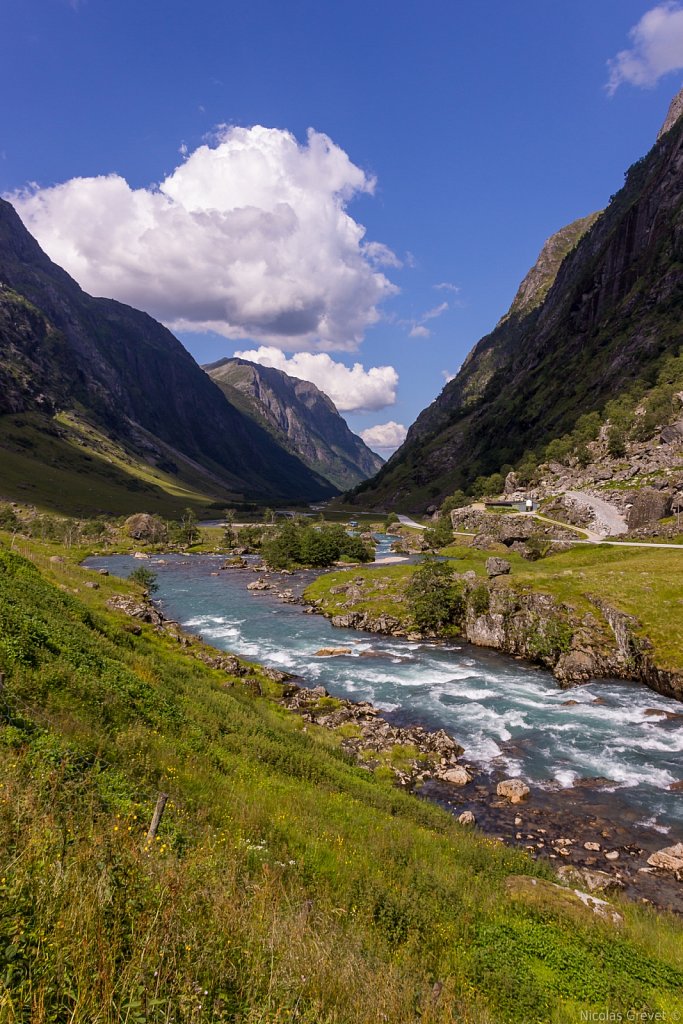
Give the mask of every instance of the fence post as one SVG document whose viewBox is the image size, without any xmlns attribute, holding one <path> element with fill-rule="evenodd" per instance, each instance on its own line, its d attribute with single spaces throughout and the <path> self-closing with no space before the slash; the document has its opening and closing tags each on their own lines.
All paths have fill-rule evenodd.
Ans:
<svg viewBox="0 0 683 1024">
<path fill-rule="evenodd" d="M 168 793 L 160 792 L 157 801 L 152 820 L 147 835 L 147 842 L 152 841 L 155 839 L 164 811 L 169 795 Z"/>
</svg>

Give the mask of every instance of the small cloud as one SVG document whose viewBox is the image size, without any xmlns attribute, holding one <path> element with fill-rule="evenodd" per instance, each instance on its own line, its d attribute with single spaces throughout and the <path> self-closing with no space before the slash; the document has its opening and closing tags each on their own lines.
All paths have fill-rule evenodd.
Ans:
<svg viewBox="0 0 683 1024">
<path fill-rule="evenodd" d="M 186 157 L 188 153 L 188 149 L 187 145 L 183 142 L 180 146 L 178 150 L 181 156 Z"/>
<path fill-rule="evenodd" d="M 445 301 L 434 307 L 423 314 L 422 320 L 427 320 L 434 319 L 440 316 L 449 309 L 449 303 Z"/>
<path fill-rule="evenodd" d="M 359 434 L 368 447 L 382 455 L 390 454 L 403 443 L 407 434 L 407 427 L 392 420 L 387 422 L 370 427 Z"/>
<path fill-rule="evenodd" d="M 431 336 L 431 331 L 426 325 L 427 321 L 435 319 L 439 317 L 449 309 L 449 303 L 445 301 L 428 310 L 417 319 L 410 321 L 398 321 L 401 325 L 410 327 L 409 336 L 413 338 L 427 338 Z"/>
<path fill-rule="evenodd" d="M 621 84 L 626 83 L 645 88 L 651 88 L 666 74 L 683 68 L 683 8 L 680 3 L 670 0 L 648 10 L 628 34 L 633 44 L 631 48 L 620 51 L 616 56 L 608 61 L 609 77 L 606 87 L 608 94 L 612 97 Z"/>
<path fill-rule="evenodd" d="M 442 370 L 441 375 L 443 379 L 445 384 L 449 383 L 450 381 L 454 379 L 457 374 L 457 371 L 453 373 L 447 370 Z"/>
<path fill-rule="evenodd" d="M 278 347 L 261 346 L 255 350 L 237 351 L 234 356 L 265 366 L 274 367 L 294 377 L 312 382 L 331 399 L 340 412 L 375 411 L 395 403 L 399 376 L 392 366 L 370 367 L 367 371 L 361 363 L 355 363 L 352 368 L 334 360 L 326 353 L 299 352 L 288 358 Z"/>
<path fill-rule="evenodd" d="M 441 282 L 434 285 L 433 288 L 436 290 L 445 290 L 451 292 L 455 294 L 459 294 L 461 290 L 460 286 L 450 282 Z"/>
</svg>

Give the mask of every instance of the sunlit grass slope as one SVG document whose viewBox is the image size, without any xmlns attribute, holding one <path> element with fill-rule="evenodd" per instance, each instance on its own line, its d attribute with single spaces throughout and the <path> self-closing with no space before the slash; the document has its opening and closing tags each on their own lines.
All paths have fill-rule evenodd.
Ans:
<svg viewBox="0 0 683 1024">
<path fill-rule="evenodd" d="M 143 510 L 172 516 L 185 506 L 192 506 L 199 511 L 217 502 L 228 503 L 241 496 L 231 493 L 182 458 L 177 459 L 177 473 L 171 473 L 148 463 L 73 414 L 64 414 L 52 420 L 38 414 L 25 414 L 0 417 L 0 498 L 34 504 L 40 508 L 76 515 L 108 513 L 116 516 Z"/>
<path fill-rule="evenodd" d="M 0 671 L 5 673 L 0 703 L 0 1022 L 19 1022 L 299 1022 L 325 1024 L 348 1022 L 572 1022 L 585 1010 L 647 1010 L 668 1015 L 683 1009 L 683 930 L 679 922 L 624 904 L 621 929 L 601 923 L 587 910 L 568 910 L 550 898 L 532 903 L 506 895 L 509 875 L 542 875 L 546 868 L 458 826 L 444 811 L 396 790 L 345 759 L 330 734 L 324 735 L 223 673 L 208 667 L 171 638 L 146 626 L 135 636 L 127 619 L 105 611 L 106 598 L 132 585 L 47 559 L 53 548 L 25 547 L 35 563 L 0 549 Z M 157 842 L 145 843 L 145 830 L 160 790 L 171 793 Z M 86 589 L 85 580 L 98 580 L 100 590 Z"/>
</svg>

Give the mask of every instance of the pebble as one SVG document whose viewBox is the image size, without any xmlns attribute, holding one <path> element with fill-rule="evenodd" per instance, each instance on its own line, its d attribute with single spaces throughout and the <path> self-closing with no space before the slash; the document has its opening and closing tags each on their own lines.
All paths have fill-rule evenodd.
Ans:
<svg viewBox="0 0 683 1024">
<path fill-rule="evenodd" d="M 616 861 L 619 857 L 619 851 L 615 850 L 605 852 L 605 858 L 610 861 Z"/>
<path fill-rule="evenodd" d="M 597 852 L 601 850 L 601 844 L 594 842 L 584 842 L 584 849 L 589 850 L 587 851 Z"/>
</svg>

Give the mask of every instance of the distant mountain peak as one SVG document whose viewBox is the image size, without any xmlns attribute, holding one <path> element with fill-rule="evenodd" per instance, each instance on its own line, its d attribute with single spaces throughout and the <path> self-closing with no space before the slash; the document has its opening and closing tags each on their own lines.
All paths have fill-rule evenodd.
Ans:
<svg viewBox="0 0 683 1024">
<path fill-rule="evenodd" d="M 339 489 L 346 490 L 374 475 L 383 466 L 383 460 L 368 448 L 362 440 L 352 432 L 330 398 L 312 382 L 291 376 L 279 369 L 260 365 L 238 357 L 220 359 L 203 367 L 230 401 L 272 434 L 277 441 L 299 457 L 314 472 L 323 476 Z"/>
<path fill-rule="evenodd" d="M 673 127 L 683 113 L 683 88 L 672 98 L 667 115 L 657 136 L 657 142 Z"/>
</svg>

